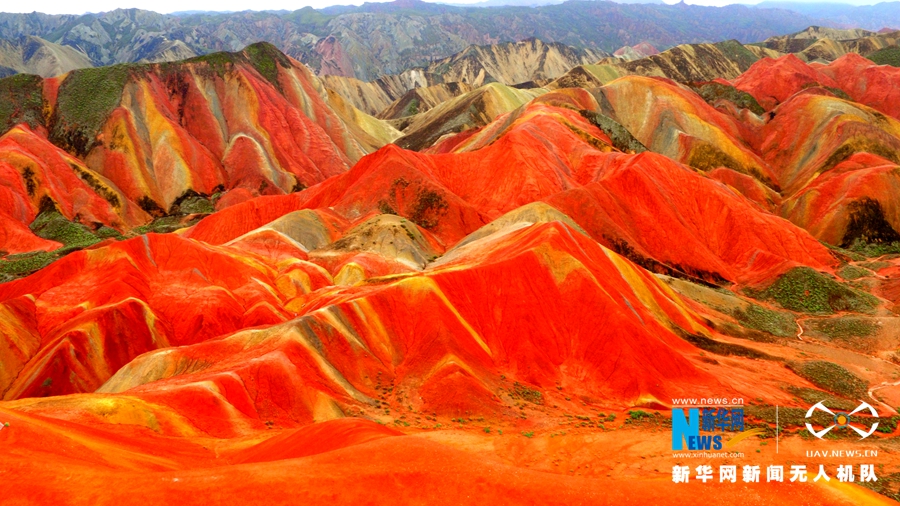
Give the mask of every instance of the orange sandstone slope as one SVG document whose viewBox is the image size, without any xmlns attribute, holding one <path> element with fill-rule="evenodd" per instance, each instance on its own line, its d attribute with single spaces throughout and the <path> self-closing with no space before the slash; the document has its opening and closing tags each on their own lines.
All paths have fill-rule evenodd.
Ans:
<svg viewBox="0 0 900 506">
<path fill-rule="evenodd" d="M 338 291 L 325 291 L 307 300 L 301 318 L 262 330 L 246 331 L 218 340 L 141 356 L 121 370 L 98 391 L 106 393 L 118 392 L 175 408 L 208 433 L 230 433 L 246 426 L 260 428 L 264 419 L 287 425 L 331 418 L 337 413 L 374 412 L 380 404 L 380 386 L 389 385 L 403 405 L 397 409 L 448 416 L 515 417 L 513 404 L 496 393 L 516 381 L 555 399 L 557 386 L 581 400 L 593 403 L 658 406 L 677 391 L 727 389 L 685 358 L 698 351 L 678 334 L 710 334 L 697 319 L 661 281 L 565 225 L 549 222 L 511 231 L 501 229 L 468 245 L 421 273 L 382 278 Z M 192 407 L 225 403 L 240 410 L 219 408 L 223 415 L 205 417 Z M 213 390 L 197 388 L 201 385 L 216 385 Z"/>
<path fill-rule="evenodd" d="M 22 339 L 32 343 L 26 353 L 9 351 L 18 364 L 7 378 L 5 398 L 58 393 L 89 392 L 106 382 L 115 372 L 145 350 L 198 343 L 197 356 L 215 356 L 222 343 L 208 340 L 248 327 L 272 324 L 356 297 L 370 301 L 366 291 L 327 289 L 334 281 L 344 284 L 379 275 L 405 275 L 428 267 L 438 255 L 445 266 L 462 239 L 503 212 L 543 199 L 571 216 L 571 226 L 582 226 L 594 240 L 579 235 L 578 249 L 587 251 L 597 240 L 652 269 L 716 282 L 748 282 L 777 275 L 798 264 L 829 270 L 835 259 L 805 232 L 765 212 L 720 183 L 656 154 L 620 154 L 603 131 L 573 111 L 539 103 L 512 116 L 501 118 L 484 133 L 497 132 L 498 138 L 481 148 L 458 153 L 417 154 L 389 146 L 364 159 L 350 171 L 302 193 L 251 200 L 213 214 L 184 235 L 152 235 L 73 254 L 30 277 L 3 285 L 2 299 L 9 312 L 27 324 Z M 632 340 L 662 319 L 652 336 L 667 332 L 703 333 L 694 323 L 677 323 L 681 310 L 642 315 L 627 298 L 612 298 L 625 315 L 633 313 L 640 324 L 625 332 L 627 319 L 611 327 L 621 329 L 609 337 L 595 336 L 612 349 L 601 354 L 604 360 L 634 346 Z M 597 385 L 599 398 L 626 403 L 665 403 L 661 383 L 638 373 L 650 356 L 617 375 L 622 384 Z M 488 378 L 474 366 L 494 354 L 491 344 L 474 337 L 452 380 L 476 386 Z M 513 244 L 542 251 L 571 233 L 552 227 L 535 241 L 519 233 Z M 425 304 L 408 302 L 422 289 L 404 290 L 421 284 L 416 276 L 390 289 L 384 299 L 420 308 Z M 502 273 L 519 266 L 523 253 L 506 247 L 482 260 L 503 267 Z M 525 271 L 550 269 L 557 279 L 570 279 L 570 273 L 552 270 L 569 263 L 551 255 L 535 268 L 523 267 L 519 289 L 527 290 Z M 310 392 L 294 418 L 309 420 L 331 405 Z M 557 379 L 559 363 L 551 363 L 521 380 L 546 386 Z M 442 352 L 442 356 L 412 361 L 438 377 L 455 352 Z M 437 290 L 444 303 L 489 272 L 482 265 L 478 276 L 452 282 L 453 290 Z M 543 309 L 547 335 L 567 322 L 555 319 L 571 310 L 564 304 L 555 311 Z M 573 308 L 610 304 L 602 298 L 592 305 L 583 305 L 591 284 L 569 288 L 557 298 L 563 302 L 568 291 L 579 294 Z M 672 379 L 685 367 L 676 353 L 661 362 L 660 367 L 676 367 L 658 377 Z M 507 359 L 514 370 L 533 366 L 540 360 L 532 352 Z M 128 333 L 117 321 L 140 320 L 142 332 Z M 508 327 L 497 322 L 489 327 L 506 353 L 511 348 L 496 331 Z M 341 317 L 341 327 L 359 340 L 365 333 Z M 366 400 L 345 385 L 340 402 Z M 442 392 L 445 386 L 413 383 L 410 390 Z M 643 305 L 658 306 L 653 290 L 641 289 Z M 387 212 L 400 214 L 415 224 L 376 217 Z M 404 325 L 401 318 L 377 327 L 397 331 Z M 446 267 L 448 280 L 463 277 L 458 267 Z M 477 317 L 462 317 L 458 332 L 470 327 Z M 491 407 L 490 388 L 482 388 L 480 401 Z M 672 248 L 672 235 L 681 233 L 684 248 Z M 185 371 L 182 367 L 152 366 L 152 371 Z M 590 101 L 589 97 L 562 94 L 557 99 Z M 209 358 L 196 363 L 225 366 L 223 359 Z M 582 366 L 586 372 L 610 366 L 600 362 Z M 126 385 L 145 375 L 122 373 Z M 408 351 L 421 344 L 406 343 L 392 347 Z M 249 356 L 240 355 L 232 367 L 242 367 Z M 444 279 L 440 269 L 423 280 Z M 587 278 L 604 281 L 610 275 L 594 273 Z M 586 350 L 570 350 L 580 362 Z M 487 177 L 489 167 L 507 168 Z M 699 217 L 711 214 L 721 217 L 713 222 Z M 102 343 L 107 350 L 100 355 L 93 351 Z M 403 315 L 392 305 L 391 319 Z M 534 163 L 542 159 L 556 160 L 555 164 Z M 532 321 L 523 314 L 511 321 Z M 450 302 L 451 315 L 460 311 Z M 477 254 L 468 243 L 467 254 Z"/>
<path fill-rule="evenodd" d="M 325 270 L 295 257 L 278 263 L 267 263 L 262 257 L 223 247 L 216 247 L 170 235 L 151 234 L 111 245 L 73 253 L 29 277 L 0 285 L 0 302 L 7 330 L 2 342 L 3 372 L 0 388 L 5 399 L 94 391 L 115 372 L 143 352 L 198 342 L 249 327 L 284 321 L 294 314 L 284 308 L 286 301 L 332 282 Z"/>
<path fill-rule="evenodd" d="M 753 65 L 744 73 L 733 81 L 735 87 L 749 93 L 768 111 L 803 89 L 814 86 L 820 86 L 838 88 L 838 84 L 829 76 L 802 61 L 792 54 L 773 59 L 769 58 L 761 59 Z"/>
<path fill-rule="evenodd" d="M 900 69 L 892 66 L 883 65 L 879 66 L 855 53 L 848 53 L 829 65 L 819 68 L 820 72 L 831 77 L 853 100 L 869 106 L 895 118 L 900 119 L 900 73 Z"/>
<path fill-rule="evenodd" d="M 766 58 L 760 60 L 743 74 L 732 81 L 735 87 L 751 94 L 768 111 L 802 90 L 813 87 L 822 87 L 832 94 L 841 96 L 878 110 L 885 114 L 895 117 L 900 113 L 897 104 L 897 84 L 900 79 L 900 71 L 895 67 L 884 65 L 879 66 L 856 53 L 847 53 L 828 65 L 816 63 L 808 64 L 793 55 L 787 55 L 776 59 Z"/>
<path fill-rule="evenodd" d="M 617 150 L 608 134 L 576 112 L 547 104 L 553 100 L 596 104 L 588 93 L 581 96 L 559 92 L 546 95 L 526 108 L 504 116 L 442 153 L 447 147 L 436 147 L 437 154 L 414 153 L 389 146 L 361 160 L 352 170 L 302 193 L 283 197 L 267 197 L 228 208 L 200 222 L 186 236 L 206 242 L 225 243 L 297 208 L 328 208 L 354 223 L 380 212 L 395 213 L 414 221 L 436 238 L 442 251 L 485 223 L 517 207 L 544 199 L 582 225 L 595 240 L 661 272 L 681 272 L 713 282 L 746 282 L 782 272 L 797 264 L 826 270 L 837 264 L 835 258 L 806 232 L 770 214 L 721 183 L 659 155 L 630 155 Z M 699 217 L 714 212 L 719 218 L 713 222 Z M 757 222 L 754 229 L 738 225 Z"/>
</svg>

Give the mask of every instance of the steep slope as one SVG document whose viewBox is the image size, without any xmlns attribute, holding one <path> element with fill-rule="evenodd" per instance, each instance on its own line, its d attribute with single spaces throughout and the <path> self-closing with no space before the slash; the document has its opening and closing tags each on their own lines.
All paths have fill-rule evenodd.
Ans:
<svg viewBox="0 0 900 506">
<path fill-rule="evenodd" d="M 6 399 L 94 391 L 116 371 L 144 351 L 204 341 L 243 328 L 284 321 L 292 313 L 283 308 L 289 299 L 331 283 L 330 276 L 318 267 L 294 258 L 271 267 L 258 257 L 226 248 L 216 248 L 170 234 L 149 235 L 91 250 L 74 253 L 32 276 L 0 286 L 0 303 L 6 315 L 21 315 L 10 321 L 25 338 L 7 334 L 3 339 L 4 375 L 0 389 Z"/>
<path fill-rule="evenodd" d="M 805 30 L 792 34 L 768 38 L 759 45 L 784 53 L 794 53 L 804 61 L 822 60 L 827 62 L 834 61 L 845 54 L 854 53 L 866 56 L 882 49 L 897 45 L 900 36 L 900 32 L 890 31 L 876 33 L 859 29 L 840 29 L 811 26 Z"/>
<path fill-rule="evenodd" d="M 11 40 L 0 40 L 0 78 L 17 73 L 31 74 L 46 77 L 56 76 L 76 69 L 92 67 L 90 59 L 83 53 L 73 47 L 55 44 L 34 36 L 24 36 Z"/>
<path fill-rule="evenodd" d="M 616 157 L 592 184 L 551 197 L 548 202 L 574 219 L 597 240 L 612 247 L 650 270 L 684 276 L 709 283 L 720 284 L 724 281 L 748 283 L 771 278 L 784 272 L 796 262 L 825 270 L 838 264 L 836 259 L 805 231 L 782 219 L 764 212 L 722 184 L 702 176 L 659 155 L 643 154 L 632 157 Z M 702 216 L 716 216 L 715 220 L 703 219 Z"/>
<path fill-rule="evenodd" d="M 467 93 L 458 96 L 418 115 L 404 119 L 402 127 L 403 136 L 395 140 L 396 144 L 406 149 L 419 150 L 429 147 L 443 136 L 484 126 L 502 114 L 512 111 L 545 91 L 540 89 L 532 90 L 520 90 L 496 83 L 492 83 Z"/>
<path fill-rule="evenodd" d="M 335 93 L 352 106 L 371 115 L 376 115 L 387 108 L 390 104 L 414 88 L 428 86 L 427 82 L 416 73 L 411 81 L 405 81 L 406 75 L 386 76 L 370 82 L 365 82 L 355 78 L 330 75 L 325 75 L 320 78 L 327 89 Z"/>
<path fill-rule="evenodd" d="M 378 211 L 398 214 L 420 225 L 437 239 L 446 249 L 483 224 L 521 205 L 544 199 L 571 217 L 596 240 L 648 268 L 698 278 L 713 283 L 754 281 L 800 264 L 828 270 L 837 263 L 827 249 L 802 230 L 766 212 L 726 186 L 659 155 L 624 155 L 606 132 L 571 109 L 598 110 L 597 102 L 589 92 L 544 94 L 529 105 L 499 118 L 475 133 L 454 136 L 430 149 L 436 154 L 415 154 L 389 146 L 359 162 L 351 171 L 299 195 L 243 204 L 223 211 L 200 222 L 188 235 L 193 238 L 214 243 L 226 242 L 293 209 L 329 207 L 353 222 Z M 719 116 L 697 96 L 687 102 L 697 109 L 706 106 L 708 119 L 720 121 L 719 135 L 726 139 L 727 116 Z M 761 236 L 737 224 L 758 221 Z M 699 217 L 709 213 L 720 217 L 711 223 Z M 681 229 L 677 239 L 671 244 L 673 231 Z M 645 103 L 644 95 L 638 95 L 634 102 Z M 671 217 L 671 224 L 660 218 L 664 214 Z M 744 149 L 742 155 L 757 161 Z M 565 109 L 550 104 L 569 106 Z"/>
<path fill-rule="evenodd" d="M 601 51 L 578 49 L 558 43 L 546 43 L 534 38 L 513 43 L 495 44 L 487 46 L 470 46 L 463 51 L 447 58 L 433 62 L 425 70 L 429 82 L 440 83 L 460 82 L 476 87 L 493 82 L 510 85 L 533 81 L 553 79 L 578 65 L 594 62 L 607 55 Z"/>
<path fill-rule="evenodd" d="M 829 171 L 855 153 L 869 153 L 897 161 L 896 151 L 900 146 L 900 122 L 868 107 L 839 99 L 830 95 L 809 92 L 795 95 L 776 109 L 776 116 L 763 127 L 759 138 L 763 140 L 758 148 L 764 155 L 771 166 L 778 168 L 777 179 L 787 197 L 810 184 L 819 175 Z"/>
<path fill-rule="evenodd" d="M 843 91 L 855 101 L 869 106 L 897 119 L 900 119 L 900 91 L 898 87 L 900 83 L 900 68 L 873 64 L 870 60 L 851 53 L 838 59 L 826 67 L 819 69 L 822 73 L 829 76 L 836 81 Z"/>
<path fill-rule="evenodd" d="M 710 170 L 720 167 L 727 167 L 739 172 L 751 175 L 770 186 L 777 186 L 777 178 L 768 165 L 742 142 L 742 129 L 734 117 L 724 114 L 710 105 L 693 91 L 664 80 L 630 76 L 612 82 L 600 90 L 611 109 L 603 112 L 616 119 L 648 149 L 701 170 Z"/>
<path fill-rule="evenodd" d="M 700 82 L 711 81 L 719 78 L 732 79 L 737 77 L 763 56 L 777 56 L 776 52 L 767 50 L 761 55 L 735 40 L 712 44 L 688 44 L 680 45 L 657 54 L 627 61 L 608 58 L 591 65 L 585 65 L 572 70 L 549 85 L 550 88 L 587 87 L 605 84 L 619 77 L 633 75 L 664 77 L 680 82 Z"/>
<path fill-rule="evenodd" d="M 423 113 L 460 95 L 473 91 L 473 87 L 464 83 L 452 82 L 454 83 L 439 84 L 421 88 L 414 88 L 393 102 L 379 113 L 378 117 L 386 120 L 403 118 Z"/>
<path fill-rule="evenodd" d="M 792 54 L 775 59 L 763 59 L 752 66 L 749 70 L 732 81 L 735 87 L 752 95 L 762 107 L 768 110 L 783 102 L 796 93 L 810 87 L 824 87 L 838 90 L 838 85 L 831 77 L 808 65 Z"/>
<path fill-rule="evenodd" d="M 215 423 L 237 427 L 263 419 L 298 422 L 328 416 L 328 406 L 340 405 L 342 410 L 370 409 L 378 395 L 375 377 L 394 386 L 394 395 L 408 399 L 412 411 L 495 417 L 510 413 L 505 401 L 493 393 L 504 383 L 499 374 L 545 392 L 560 384 L 571 395 L 630 404 L 654 404 L 680 389 L 721 387 L 680 355 L 693 348 L 674 334 L 676 328 L 693 334 L 704 330 L 657 279 L 557 221 L 510 231 L 500 231 L 478 240 L 453 260 L 419 275 L 362 286 L 310 301 L 301 319 L 261 331 L 248 331 L 217 340 L 160 353 L 146 354 L 123 369 L 100 390 L 104 392 L 121 392 L 169 405 L 199 382 L 213 382 L 225 394 L 224 400 L 234 405 L 246 402 L 246 395 L 225 386 L 236 373 L 243 384 L 265 387 L 274 373 L 293 387 L 287 393 L 296 400 L 266 413 L 266 405 L 249 405 L 252 412 Z M 538 320 L 524 317 L 534 311 L 535 293 L 555 293 L 553 298 L 541 298 Z M 501 289 L 506 293 L 486 304 L 481 301 Z M 217 357 L 214 363 L 201 363 L 190 357 Z M 560 370 L 580 370 L 578 382 Z M 395 304 L 402 299 L 405 310 Z"/>
<path fill-rule="evenodd" d="M 450 98 L 490 83 L 498 83 L 510 86 L 522 83 L 538 81 L 544 82 L 557 77 L 576 66 L 593 62 L 605 55 L 602 51 L 575 48 L 558 43 L 546 43 L 533 37 L 525 40 L 487 45 L 473 45 L 451 56 L 433 61 L 426 66 L 406 69 L 396 75 L 386 75 L 367 83 L 351 78 L 332 76 L 325 76 L 324 81 L 326 85 L 359 109 L 383 118 L 398 118 L 425 111 Z"/>
</svg>

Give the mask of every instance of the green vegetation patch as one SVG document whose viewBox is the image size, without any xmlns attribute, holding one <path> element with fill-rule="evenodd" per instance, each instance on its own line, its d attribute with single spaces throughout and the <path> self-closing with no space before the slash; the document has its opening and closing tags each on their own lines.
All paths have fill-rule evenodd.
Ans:
<svg viewBox="0 0 900 506">
<path fill-rule="evenodd" d="M 57 209 L 42 211 L 30 225 L 31 230 L 38 236 L 42 238 L 62 243 L 66 252 L 90 246 L 101 241 L 86 225 L 69 221 L 57 211 Z"/>
<path fill-rule="evenodd" d="M 890 65 L 896 67 L 900 67 L 900 47 L 894 45 L 876 51 L 866 56 L 870 60 L 879 65 Z"/>
<path fill-rule="evenodd" d="M 745 309 L 736 309 L 732 314 L 739 322 L 749 328 L 766 332 L 779 337 L 792 337 L 798 332 L 796 321 L 793 315 L 789 313 L 771 310 L 755 304 L 751 304 Z"/>
<path fill-rule="evenodd" d="M 184 200 L 179 204 L 178 212 L 181 214 L 209 214 L 215 211 L 214 205 L 209 199 L 201 197 L 192 197 Z"/>
<path fill-rule="evenodd" d="M 733 39 L 716 43 L 713 45 L 718 49 L 726 56 L 737 64 L 742 72 L 748 69 L 760 59 L 737 40 Z"/>
<path fill-rule="evenodd" d="M 207 65 L 214 74 L 223 77 L 232 67 L 238 61 L 239 53 L 223 52 L 216 52 L 185 60 L 185 63 L 203 63 Z M 168 71 L 176 68 L 174 63 L 162 64 L 162 68 Z"/>
<path fill-rule="evenodd" d="M 606 115 L 587 110 L 580 110 L 580 114 L 592 124 L 608 135 L 615 148 L 626 153 L 641 153 L 649 150 L 639 141 L 622 125 Z"/>
<path fill-rule="evenodd" d="M 842 278 L 846 280 L 851 281 L 865 277 L 869 277 L 873 275 L 873 273 L 867 269 L 858 266 L 852 265 L 847 265 L 838 271 L 838 275 Z"/>
<path fill-rule="evenodd" d="M 140 226 L 133 229 L 133 234 L 142 235 L 149 233 L 170 233 L 197 223 L 201 219 L 199 218 L 185 222 L 182 216 L 166 216 L 155 218 L 152 222 L 146 225 Z"/>
<path fill-rule="evenodd" d="M 806 327 L 812 332 L 833 339 L 840 339 L 844 340 L 861 337 L 868 337 L 874 335 L 877 331 L 878 327 L 875 321 L 869 318 L 851 317 L 837 317 L 839 318 L 815 319 L 810 319 L 805 322 Z"/>
<path fill-rule="evenodd" d="M 119 105 L 124 86 L 132 75 L 136 65 L 120 64 L 112 66 L 82 69 L 71 72 L 61 85 L 58 94 L 57 107 L 51 120 L 50 141 L 79 156 L 87 154 L 96 142 L 96 137 L 112 110 Z"/>
<path fill-rule="evenodd" d="M 47 252 L 39 251 L 7 256 L 0 261 L 0 283 L 9 281 L 32 273 L 48 265 L 57 259 L 60 256 L 54 252 Z"/>
<path fill-rule="evenodd" d="M 418 98 L 413 98 L 408 104 L 401 115 L 405 116 L 410 116 L 418 114 L 419 110 L 419 106 L 420 104 Z"/>
<path fill-rule="evenodd" d="M 691 146 L 690 155 L 687 164 L 701 171 L 709 171 L 721 167 L 726 167 L 753 177 L 775 191 L 780 191 L 778 185 L 762 172 L 760 168 L 756 166 L 746 166 L 728 154 L 723 151 L 716 145 L 700 139 L 694 139 Z"/>
<path fill-rule="evenodd" d="M 744 166 L 739 162 L 716 146 L 708 142 L 697 139 L 691 150 L 688 165 L 703 171 L 707 171 L 722 167 L 727 167 L 742 173 L 747 172 Z"/>
<path fill-rule="evenodd" d="M 869 258 L 857 252 L 852 251 L 848 249 L 842 248 L 823 241 L 818 242 L 833 252 L 835 256 L 845 262 L 863 262 Z M 863 267 L 869 268 L 862 264 L 859 264 Z"/>
<path fill-rule="evenodd" d="M 539 391 L 515 381 L 512 391 L 510 393 L 511 397 L 515 399 L 520 399 L 535 404 L 543 404 L 543 394 Z"/>
<path fill-rule="evenodd" d="M 884 269 L 892 266 L 893 264 L 883 261 L 874 261 L 861 263 L 860 262 L 859 266 L 876 272 L 881 269 Z"/>
<path fill-rule="evenodd" d="M 642 410 L 632 410 L 628 412 L 630 420 L 635 421 L 640 421 L 648 418 L 652 418 L 654 416 L 650 413 L 646 412 Z"/>
<path fill-rule="evenodd" d="M 290 59 L 269 42 L 258 42 L 248 46 L 241 52 L 216 52 L 188 59 L 184 63 L 197 63 L 206 64 L 214 76 L 223 77 L 237 65 L 241 63 L 247 63 L 254 67 L 260 75 L 278 89 L 282 90 L 278 80 L 278 67 L 287 68 L 291 67 Z M 160 66 L 167 72 L 175 71 L 180 67 L 180 63 L 165 63 Z"/>
<path fill-rule="evenodd" d="M 726 356 L 732 355 L 737 356 L 741 356 L 754 359 L 762 359 L 775 360 L 775 358 L 767 354 L 745 346 L 718 341 L 708 337 L 687 332 L 679 328 L 675 329 L 679 336 L 696 347 L 714 354 Z"/>
<path fill-rule="evenodd" d="M 176 215 L 184 216 L 194 214 L 209 214 L 215 212 L 215 203 L 222 194 L 217 191 L 211 196 L 199 193 L 193 190 L 188 190 L 175 200 L 169 210 L 166 214 L 171 216 Z M 224 190 L 221 186 L 215 190 Z"/>
<path fill-rule="evenodd" d="M 290 60 L 272 44 L 265 42 L 259 42 L 246 47 L 244 51 L 249 61 L 263 77 L 279 89 L 281 88 L 278 82 L 278 67 L 287 68 L 291 67 Z"/>
<path fill-rule="evenodd" d="M 831 314 L 842 311 L 873 313 L 878 304 L 878 299 L 871 295 L 848 287 L 809 267 L 796 267 L 780 277 L 769 287 L 761 291 L 747 290 L 749 296 L 762 300 L 773 300 L 782 307 L 792 311 L 816 314 Z"/>
<path fill-rule="evenodd" d="M 815 389 L 805 387 L 789 386 L 786 390 L 792 394 L 803 400 L 805 404 L 812 406 L 818 402 L 822 402 L 832 410 L 843 410 L 849 412 L 857 407 L 858 402 L 849 400 Z"/>
<path fill-rule="evenodd" d="M 740 109 L 747 109 L 755 114 L 760 115 L 764 114 L 765 110 L 752 95 L 743 91 L 739 90 L 734 87 L 714 82 L 692 86 L 695 92 L 708 103 L 712 105 L 719 100 L 725 100 L 730 102 Z"/>
<path fill-rule="evenodd" d="M 900 254 L 900 241 L 885 243 L 867 243 L 861 240 L 855 240 L 849 247 L 850 250 L 868 258 L 875 258 L 888 255 Z"/>
<path fill-rule="evenodd" d="M 42 205 L 43 210 L 30 225 L 31 230 L 39 237 L 61 243 L 64 247 L 51 252 L 38 251 L 21 254 L 10 255 L 0 259 L 0 283 L 26 276 L 43 268 L 69 253 L 98 243 L 107 238 L 123 239 L 123 237 L 117 230 L 102 225 L 94 231 L 82 224 L 73 222 L 62 216 L 51 202 L 45 201 Z"/>
<path fill-rule="evenodd" d="M 804 427 L 805 423 L 810 420 L 805 418 L 807 408 L 780 407 L 776 414 L 776 407 L 772 406 L 765 406 L 749 405 L 744 408 L 746 416 L 760 420 L 774 427 L 776 420 L 782 429 L 787 428 L 797 428 Z M 812 423 L 827 424 L 829 419 L 833 419 L 833 417 L 829 417 L 823 412 L 817 410 L 813 417 Z"/>
<path fill-rule="evenodd" d="M 43 118 L 42 79 L 38 76 L 23 74 L 18 74 L 0 80 L 0 134 L 5 133 L 17 124 L 26 123 L 32 128 L 42 124 Z"/>
<path fill-rule="evenodd" d="M 896 501 L 900 501 L 900 473 L 885 474 L 884 472 L 877 472 L 878 481 L 858 481 L 859 485 L 891 499 Z M 879 465 L 878 471 L 883 470 L 882 465 Z M 881 428 L 879 424 L 879 433 Z"/>
<path fill-rule="evenodd" d="M 826 361 L 808 361 L 806 362 L 788 362 L 788 367 L 797 374 L 820 388 L 849 399 L 860 399 L 867 395 L 868 383 L 843 367 L 834 363 Z"/>
<path fill-rule="evenodd" d="M 881 418 L 879 421 L 879 425 L 876 430 L 881 433 L 890 434 L 894 432 L 897 427 L 898 421 L 900 421 L 900 416 L 893 416 L 889 418 Z"/>
<path fill-rule="evenodd" d="M 900 164 L 900 153 L 894 146 L 897 142 L 886 136 L 878 134 L 874 134 L 866 136 L 857 136 L 847 139 L 841 146 L 834 150 L 818 169 L 818 172 L 823 173 L 830 170 L 856 153 L 868 153 L 876 155 L 886 159 L 894 163 Z M 885 121 L 885 117 L 876 111 L 872 111 L 871 115 L 876 123 Z"/>
<path fill-rule="evenodd" d="M 181 62 L 167 62 L 145 67 L 149 69 L 156 68 L 167 78 L 170 86 L 185 93 L 187 89 L 187 84 L 183 82 L 183 64 L 195 64 L 194 71 L 207 78 L 223 78 L 237 66 L 242 64 L 252 66 L 262 77 L 268 81 L 281 92 L 281 87 L 278 81 L 278 67 L 291 68 L 290 59 L 272 45 L 264 41 L 247 46 L 242 52 L 214 52 L 188 59 Z"/>
</svg>

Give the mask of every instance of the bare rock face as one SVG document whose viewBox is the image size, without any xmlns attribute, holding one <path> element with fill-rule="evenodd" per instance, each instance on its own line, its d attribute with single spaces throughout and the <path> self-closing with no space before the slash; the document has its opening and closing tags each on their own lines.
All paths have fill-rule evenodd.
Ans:
<svg viewBox="0 0 900 506">
<path fill-rule="evenodd" d="M 510 86 L 534 82 L 547 82 L 560 76 L 576 66 L 595 62 L 608 54 L 602 51 L 576 48 L 557 43 L 546 43 L 533 37 L 522 41 L 479 46 L 473 45 L 454 55 L 434 61 L 426 66 L 408 69 L 396 75 L 387 75 L 367 83 L 356 79 L 330 76 L 325 79 L 326 85 L 340 94 L 357 108 L 386 119 L 396 119 L 424 112 L 441 102 L 489 83 L 498 83 Z"/>
<path fill-rule="evenodd" d="M 420 271 L 433 259 L 438 255 L 422 234 L 416 224 L 402 217 L 390 214 L 382 214 L 368 220 L 348 231 L 337 241 L 310 253 L 311 259 L 350 253 L 370 252 Z"/>
<path fill-rule="evenodd" d="M 52 43 L 38 37 L 30 36 L 24 36 L 12 41 L 0 40 L 0 77 L 17 73 L 33 74 L 43 77 L 50 77 L 66 73 L 75 69 L 85 68 L 93 66 L 88 56 L 73 47 Z"/>
</svg>

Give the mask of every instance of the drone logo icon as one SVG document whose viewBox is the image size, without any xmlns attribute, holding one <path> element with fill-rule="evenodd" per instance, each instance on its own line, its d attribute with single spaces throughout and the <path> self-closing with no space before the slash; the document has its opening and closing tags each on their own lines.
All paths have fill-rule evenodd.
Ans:
<svg viewBox="0 0 900 506">
<path fill-rule="evenodd" d="M 853 415 L 864 410 L 868 410 L 873 417 L 878 418 L 879 416 L 877 412 L 870 404 L 863 402 L 857 407 L 849 413 L 842 411 L 832 411 L 824 405 L 823 401 L 821 401 L 811 407 L 806 414 L 805 418 L 810 418 L 817 409 L 828 413 L 833 416 L 834 423 L 820 431 L 816 431 L 810 423 L 806 423 L 807 430 L 816 437 L 820 439 L 831 430 L 835 428 L 850 428 L 856 432 L 864 439 L 871 435 L 878 428 L 878 422 L 874 423 L 867 432 L 851 424 Z"/>
</svg>

